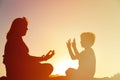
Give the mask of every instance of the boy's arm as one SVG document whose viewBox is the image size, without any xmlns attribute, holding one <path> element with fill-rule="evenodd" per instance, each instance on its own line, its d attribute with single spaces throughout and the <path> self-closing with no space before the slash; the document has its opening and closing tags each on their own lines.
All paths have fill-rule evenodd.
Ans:
<svg viewBox="0 0 120 80">
<path fill-rule="evenodd" d="M 75 53 L 76 57 L 79 56 L 79 52 L 76 47 L 76 43 L 75 38 L 72 43 L 72 46 Z"/>
<path fill-rule="evenodd" d="M 70 38 L 67 43 L 66 42 L 67 46 L 71 59 L 74 59 L 72 60 L 76 59 L 75 55 L 74 55 L 72 50 L 71 47 Z"/>
</svg>

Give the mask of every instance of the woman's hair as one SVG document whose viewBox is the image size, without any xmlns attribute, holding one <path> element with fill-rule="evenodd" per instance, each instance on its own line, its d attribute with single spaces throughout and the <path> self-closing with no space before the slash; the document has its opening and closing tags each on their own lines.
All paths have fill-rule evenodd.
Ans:
<svg viewBox="0 0 120 80">
<path fill-rule="evenodd" d="M 17 18 L 13 21 L 9 31 L 8 31 L 7 35 L 7 39 L 12 36 L 16 36 L 19 35 L 20 31 L 25 27 L 29 24 L 28 23 L 25 17 L 21 18 Z"/>
</svg>

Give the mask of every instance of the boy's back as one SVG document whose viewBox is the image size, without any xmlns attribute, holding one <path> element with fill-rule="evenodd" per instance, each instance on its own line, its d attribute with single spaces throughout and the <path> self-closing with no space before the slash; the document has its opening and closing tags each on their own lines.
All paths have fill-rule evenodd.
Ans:
<svg viewBox="0 0 120 80">
<path fill-rule="evenodd" d="M 89 48 L 84 50 L 79 54 L 78 58 L 79 56 L 79 66 L 78 70 L 82 76 L 88 76 L 86 75 L 93 76 L 95 73 L 95 69 L 96 61 L 94 52 L 92 48 Z"/>
</svg>

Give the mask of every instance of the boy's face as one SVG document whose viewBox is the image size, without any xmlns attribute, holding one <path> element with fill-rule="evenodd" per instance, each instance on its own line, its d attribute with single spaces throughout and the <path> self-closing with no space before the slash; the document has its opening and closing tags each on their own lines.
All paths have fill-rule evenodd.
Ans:
<svg viewBox="0 0 120 80">
<path fill-rule="evenodd" d="M 85 41 L 81 40 L 81 45 L 84 49 L 86 45 L 84 44 L 86 44 Z"/>
<path fill-rule="evenodd" d="M 81 39 L 81 43 L 80 41 L 82 47 L 86 48 L 90 47 L 90 41 L 85 39 Z"/>
</svg>

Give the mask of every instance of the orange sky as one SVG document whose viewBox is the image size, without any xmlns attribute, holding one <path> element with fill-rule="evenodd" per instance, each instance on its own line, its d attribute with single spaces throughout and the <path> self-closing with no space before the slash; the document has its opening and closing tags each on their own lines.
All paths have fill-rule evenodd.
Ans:
<svg viewBox="0 0 120 80">
<path fill-rule="evenodd" d="M 21 17 L 26 16 L 28 19 L 29 25 L 29 29 L 26 36 L 25 35 L 24 39 L 30 50 L 30 55 L 40 56 L 47 53 L 50 49 L 55 49 L 56 55 L 48 61 L 49 62 L 54 66 L 54 70 L 53 74 L 64 74 L 65 70 L 69 67 L 73 67 L 77 68 L 77 61 L 71 61 L 67 50 L 66 43 L 69 38 L 74 39 L 72 38 L 76 38 L 77 46 L 80 52 L 82 49 L 79 42 L 80 42 L 79 35 L 83 32 L 90 31 L 96 34 L 96 41 L 94 46 L 93 47 L 94 51 L 95 51 L 97 63 L 96 66 L 96 72 L 95 76 L 98 77 L 111 76 L 119 72 L 120 72 L 120 64 L 117 63 L 120 61 L 120 49 L 119 51 L 120 43 L 120 14 L 120 2 L 117 0 L 86 0 L 55 0 L 25 0 L 1 0 L 0 5 L 0 10 L 2 11 L 0 15 L 1 16 L 0 21 L 1 26 L 0 29 L 0 46 L 0 70 L 0 76 L 5 75 L 5 69 L 3 64 L 2 63 L 2 56 L 4 52 L 4 47 L 6 39 L 5 38 L 7 31 L 8 31 L 12 21 L 17 17 Z"/>
</svg>

